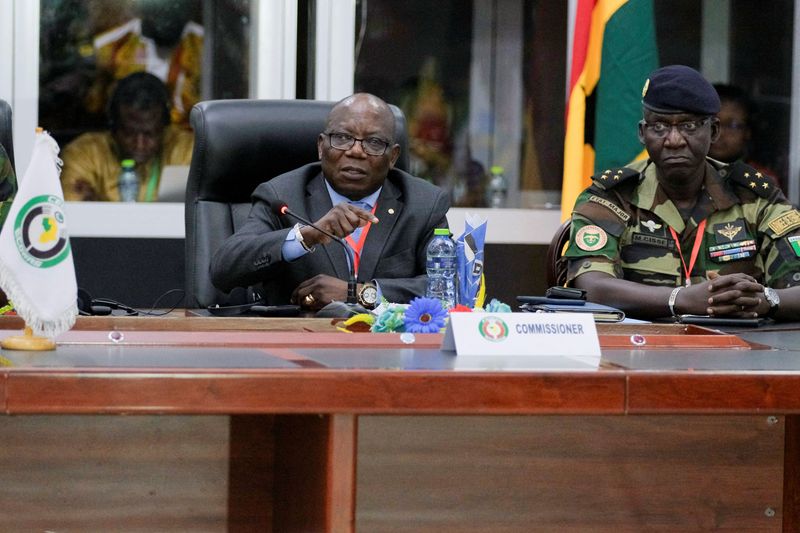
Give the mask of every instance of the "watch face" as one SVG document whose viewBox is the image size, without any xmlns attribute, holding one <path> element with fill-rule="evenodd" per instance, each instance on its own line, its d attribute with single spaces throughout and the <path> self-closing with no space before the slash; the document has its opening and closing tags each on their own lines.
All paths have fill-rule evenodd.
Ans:
<svg viewBox="0 0 800 533">
<path fill-rule="evenodd" d="M 366 304 L 370 305 L 374 305 L 377 301 L 377 291 L 376 287 L 369 285 L 365 285 L 362 289 L 360 295 L 361 300 Z"/>
<path fill-rule="evenodd" d="M 766 286 L 764 290 L 765 297 L 767 301 L 770 305 L 772 307 L 776 306 L 780 304 L 780 298 L 775 290 Z"/>
</svg>

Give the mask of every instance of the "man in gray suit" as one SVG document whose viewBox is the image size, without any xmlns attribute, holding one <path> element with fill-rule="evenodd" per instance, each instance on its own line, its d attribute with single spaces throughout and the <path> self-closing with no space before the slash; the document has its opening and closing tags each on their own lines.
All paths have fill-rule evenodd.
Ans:
<svg viewBox="0 0 800 533">
<path fill-rule="evenodd" d="M 391 302 L 405 303 L 414 297 L 424 294 L 426 281 L 425 266 L 426 248 L 435 228 L 447 227 L 446 213 L 449 208 L 449 198 L 442 189 L 393 167 L 401 151 L 395 140 L 395 119 L 388 105 L 374 95 L 359 93 L 346 98 L 335 105 L 329 114 L 324 132 L 317 137 L 319 163 L 312 163 L 263 183 L 254 190 L 251 211 L 244 226 L 225 241 L 215 255 L 211 266 L 212 282 L 222 291 L 262 284 L 261 293 L 269 304 L 297 303 L 309 309 L 318 309 L 333 301 L 346 301 L 350 266 L 344 248 L 323 233 L 276 212 L 284 203 L 294 212 L 330 233 L 346 240 L 355 253 L 359 303 L 367 307 L 375 306 L 380 295 Z"/>
</svg>

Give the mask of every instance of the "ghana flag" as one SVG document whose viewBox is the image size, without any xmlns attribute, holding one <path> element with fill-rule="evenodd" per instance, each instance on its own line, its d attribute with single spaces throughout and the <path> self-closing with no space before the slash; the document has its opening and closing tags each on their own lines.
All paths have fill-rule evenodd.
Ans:
<svg viewBox="0 0 800 533">
<path fill-rule="evenodd" d="M 638 140 L 636 123 L 641 119 L 641 90 L 647 75 L 658 67 L 653 0 L 577 0 L 569 84 L 562 192 L 562 220 L 569 217 L 578 194 L 589 185 L 591 175 L 604 168 L 624 165 L 645 154 Z"/>
</svg>

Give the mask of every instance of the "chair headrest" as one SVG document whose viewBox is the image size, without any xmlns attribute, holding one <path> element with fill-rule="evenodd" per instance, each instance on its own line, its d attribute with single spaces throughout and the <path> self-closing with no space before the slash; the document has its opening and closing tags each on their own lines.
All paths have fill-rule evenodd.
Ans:
<svg viewBox="0 0 800 533">
<path fill-rule="evenodd" d="M 187 201 L 207 200 L 231 203 L 236 202 L 249 202 L 250 195 L 257 185 L 278 175 L 318 160 L 316 142 L 318 134 L 322 132 L 329 112 L 335 103 L 309 100 L 215 100 L 198 103 L 192 110 L 190 120 L 195 133 L 195 141 L 187 190 Z M 396 121 L 396 135 L 402 151 L 396 167 L 404 170 L 408 168 L 408 151 L 405 117 L 397 107 L 391 105 Z"/>
</svg>

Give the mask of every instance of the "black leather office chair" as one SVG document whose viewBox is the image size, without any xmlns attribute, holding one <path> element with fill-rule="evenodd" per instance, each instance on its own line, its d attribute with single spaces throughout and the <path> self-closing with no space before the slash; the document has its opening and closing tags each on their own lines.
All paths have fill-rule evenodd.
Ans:
<svg viewBox="0 0 800 533">
<path fill-rule="evenodd" d="M 335 102 L 303 100 L 218 100 L 198 103 L 191 111 L 190 121 L 195 133 L 195 141 L 187 186 L 185 209 L 185 257 L 186 307 L 191 308 L 204 308 L 210 305 L 227 305 L 245 303 L 243 294 L 237 295 L 235 291 L 228 295 L 216 289 L 211 282 L 209 269 L 212 256 L 223 240 L 241 226 L 248 215 L 251 203 L 250 196 L 257 185 L 278 175 L 318 160 L 316 144 L 318 134 L 323 131 L 327 115 Z M 392 105 L 396 120 L 396 139 L 402 148 L 396 167 L 408 170 L 407 132 L 404 114 Z"/>
<path fill-rule="evenodd" d="M 561 224 L 551 240 L 546 256 L 546 275 L 548 287 L 559 286 L 564 286 L 567 279 L 567 267 L 566 262 L 563 257 L 563 253 L 566 245 L 569 240 L 571 227 L 571 219 L 568 219 Z"/>
<path fill-rule="evenodd" d="M 0 99 L 0 145 L 2 145 L 6 152 L 13 167 L 15 168 L 13 146 L 12 117 L 12 111 L 10 105 L 4 100 Z"/>
</svg>

